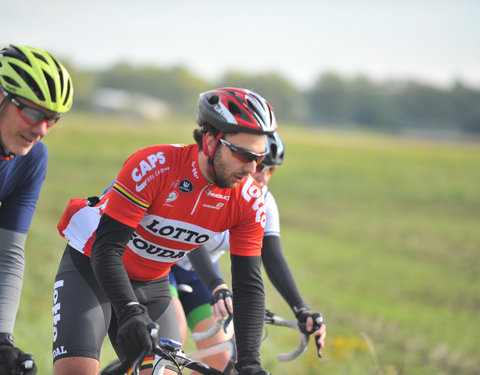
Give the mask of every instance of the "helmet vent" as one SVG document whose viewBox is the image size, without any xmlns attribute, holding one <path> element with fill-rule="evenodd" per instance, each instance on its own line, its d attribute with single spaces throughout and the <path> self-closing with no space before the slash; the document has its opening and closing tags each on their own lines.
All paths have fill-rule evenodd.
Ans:
<svg viewBox="0 0 480 375">
<path fill-rule="evenodd" d="M 63 72 L 61 68 L 59 63 L 56 58 L 54 58 L 51 54 L 50 56 L 55 64 L 59 75 L 59 79 L 61 87 L 60 88 L 60 92 L 63 93 L 64 89 L 64 79 Z"/>
<path fill-rule="evenodd" d="M 243 117 L 242 116 L 243 112 L 235 102 L 229 101 L 228 104 L 228 108 L 231 113 L 235 116 Z"/>
<path fill-rule="evenodd" d="M 35 81 L 31 75 L 24 70 L 18 66 L 12 63 L 10 65 L 12 66 L 15 71 L 19 74 L 32 90 L 39 99 L 40 100 L 44 102 L 45 98 L 40 88 Z"/>
<path fill-rule="evenodd" d="M 21 50 L 16 47 L 12 45 L 9 45 L 11 46 L 5 48 L 2 52 L 3 56 L 7 57 L 11 57 L 20 60 L 25 63 L 31 66 L 31 64 L 28 58 Z"/>
<path fill-rule="evenodd" d="M 63 105 L 67 105 L 66 104 L 70 96 L 71 87 L 70 82 L 69 80 L 67 83 L 67 88 L 64 103 L 63 101 Z"/>
<path fill-rule="evenodd" d="M 43 72 L 45 77 L 48 85 L 51 99 L 52 102 L 56 102 L 56 95 L 55 84 L 51 76 L 44 71 Z"/>
<path fill-rule="evenodd" d="M 47 63 L 46 59 L 41 55 L 37 53 L 33 52 L 34 56 L 39 59 L 46 63 Z"/>
<path fill-rule="evenodd" d="M 249 98 L 247 98 L 247 100 L 249 107 L 255 114 L 258 121 L 260 121 L 265 124 L 266 122 L 266 120 L 263 113 L 262 112 L 259 107 L 259 103 L 255 103 L 254 101 Z"/>
<path fill-rule="evenodd" d="M 4 75 L 4 76 L 1 77 L 9 84 L 19 88 L 20 86 L 16 81 L 9 77 Z"/>
<path fill-rule="evenodd" d="M 219 96 L 217 95 L 212 95 L 208 97 L 208 100 L 209 104 L 213 105 L 218 104 L 219 100 Z"/>
<path fill-rule="evenodd" d="M 270 151 L 273 158 L 274 159 L 278 158 L 277 157 L 277 146 L 275 145 L 271 145 L 271 151 Z"/>
</svg>

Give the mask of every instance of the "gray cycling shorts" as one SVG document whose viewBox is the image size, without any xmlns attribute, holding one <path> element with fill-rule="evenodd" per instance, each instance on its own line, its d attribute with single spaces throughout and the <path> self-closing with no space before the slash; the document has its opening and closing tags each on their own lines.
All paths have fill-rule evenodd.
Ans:
<svg viewBox="0 0 480 375">
<path fill-rule="evenodd" d="M 111 305 L 97 283 L 88 257 L 67 245 L 59 266 L 55 280 L 53 296 L 53 360 L 66 357 L 87 357 L 99 360 L 102 345 L 107 333 L 118 356 L 123 360 L 123 356 L 116 345 L 117 320 Z M 148 282 L 130 281 L 140 303 L 147 307 L 150 317 L 160 325 L 160 337 L 167 337 L 181 342 L 180 334 L 170 292 L 168 276 Z"/>
</svg>

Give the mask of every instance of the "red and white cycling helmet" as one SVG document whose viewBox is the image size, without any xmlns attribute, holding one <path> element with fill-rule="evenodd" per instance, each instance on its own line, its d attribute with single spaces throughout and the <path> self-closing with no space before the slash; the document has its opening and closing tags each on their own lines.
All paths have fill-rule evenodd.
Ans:
<svg viewBox="0 0 480 375">
<path fill-rule="evenodd" d="M 221 132 L 245 132 L 257 134 L 272 134 L 278 127 L 272 107 L 263 97 L 252 91 L 245 89 L 228 87 L 211 90 L 200 94 L 198 104 L 198 113 L 197 122 L 201 125 L 209 124 Z"/>
</svg>

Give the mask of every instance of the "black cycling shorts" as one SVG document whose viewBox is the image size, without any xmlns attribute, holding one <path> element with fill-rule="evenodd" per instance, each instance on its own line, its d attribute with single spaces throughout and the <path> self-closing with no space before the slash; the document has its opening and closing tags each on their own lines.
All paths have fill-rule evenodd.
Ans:
<svg viewBox="0 0 480 375">
<path fill-rule="evenodd" d="M 97 282 L 90 264 L 90 258 L 67 245 L 59 266 L 54 286 L 53 305 L 53 360 L 66 357 L 87 357 L 99 360 L 101 348 L 105 337 L 108 333 L 113 346 L 120 358 L 123 357 L 116 345 L 117 320 L 110 304 Z M 172 301 L 168 276 L 160 279 L 144 282 L 130 280 L 139 302 L 147 307 L 150 317 L 160 325 L 160 337 L 165 337 L 181 341 L 177 320 Z"/>
</svg>

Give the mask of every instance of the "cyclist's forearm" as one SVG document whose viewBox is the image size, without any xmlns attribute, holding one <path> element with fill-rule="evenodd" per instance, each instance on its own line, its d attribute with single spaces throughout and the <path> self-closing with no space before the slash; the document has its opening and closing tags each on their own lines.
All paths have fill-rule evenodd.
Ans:
<svg viewBox="0 0 480 375">
<path fill-rule="evenodd" d="M 261 257 L 256 257 L 238 256 L 231 254 L 232 274 L 232 279 L 234 310 L 234 322 L 236 341 L 238 353 L 238 366 L 253 365 L 260 365 L 260 359 L 259 350 L 263 329 L 265 309 L 265 297 L 261 272 Z"/>
<path fill-rule="evenodd" d="M 263 241 L 262 254 L 262 260 L 267 274 L 270 280 L 277 290 L 293 310 L 295 305 L 295 307 L 308 306 L 302 298 L 295 281 L 291 270 L 284 256 L 281 245 L 280 236 L 266 236 Z"/>
<path fill-rule="evenodd" d="M 25 262 L 24 255 L 24 247 L 26 239 L 26 234 L 12 231 L 0 228 L 0 320 L 0 332 L 9 333 L 13 333 L 13 329 L 20 299 Z"/>
<path fill-rule="evenodd" d="M 129 279 L 123 264 L 122 256 L 130 237 L 134 231 L 134 228 L 128 226 L 104 214 L 100 220 L 92 247 L 91 261 L 93 270 L 100 286 L 111 302 L 114 309 L 117 313 L 124 307 L 126 303 L 137 301 L 136 297 L 131 286 Z"/>
<path fill-rule="evenodd" d="M 203 245 L 188 254 L 189 260 L 191 261 L 192 265 L 200 279 L 207 287 L 210 292 L 211 292 L 218 286 L 224 283 L 223 279 L 219 275 L 214 267 L 209 254 Z"/>
</svg>

